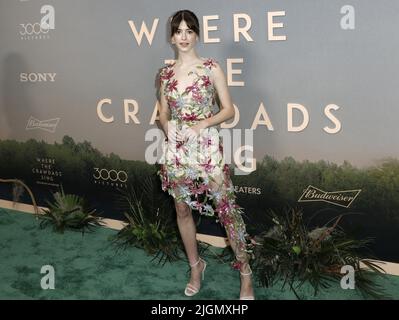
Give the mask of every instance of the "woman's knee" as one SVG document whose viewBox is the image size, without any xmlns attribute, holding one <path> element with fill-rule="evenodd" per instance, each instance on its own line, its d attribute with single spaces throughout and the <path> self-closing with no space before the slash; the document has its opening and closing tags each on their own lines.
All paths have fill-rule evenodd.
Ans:
<svg viewBox="0 0 399 320">
<path fill-rule="evenodd" d="M 186 218 L 190 216 L 191 212 L 191 211 L 188 205 L 184 202 L 177 202 L 175 203 L 177 216 L 179 218 Z"/>
</svg>

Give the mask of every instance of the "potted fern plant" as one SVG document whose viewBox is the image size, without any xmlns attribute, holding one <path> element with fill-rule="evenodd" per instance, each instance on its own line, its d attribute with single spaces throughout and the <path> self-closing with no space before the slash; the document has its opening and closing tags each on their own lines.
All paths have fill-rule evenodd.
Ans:
<svg viewBox="0 0 399 320">
<path fill-rule="evenodd" d="M 67 229 L 72 230 L 81 230 L 83 234 L 87 230 L 92 231 L 94 227 L 103 225 L 101 218 L 95 215 L 95 209 L 91 210 L 86 209 L 86 206 L 82 197 L 72 194 L 65 194 L 62 186 L 60 191 L 53 193 L 53 202 L 47 201 L 49 208 L 43 209 L 43 213 L 36 214 L 40 221 L 40 227 L 43 228 L 52 224 L 54 231 L 62 233 Z"/>
<path fill-rule="evenodd" d="M 290 208 L 280 215 L 271 210 L 266 215 L 272 223 L 272 228 L 256 236 L 255 256 L 253 267 L 256 276 L 261 285 L 268 287 L 283 279 L 283 288 L 288 284 L 290 288 L 298 299 L 300 298 L 297 291 L 304 283 L 308 283 L 313 287 L 315 296 L 321 289 L 328 289 L 333 283 L 342 280 L 341 267 L 346 266 L 352 266 L 356 276 L 356 287 L 365 298 L 370 297 L 378 299 L 387 297 L 380 286 L 375 281 L 377 276 L 383 275 L 383 269 L 375 263 L 366 259 L 359 254 L 359 250 L 366 248 L 371 241 L 370 239 L 356 240 L 349 237 L 338 225 L 342 216 L 338 216 L 331 226 L 327 225 L 310 230 L 309 231 L 303 220 L 302 210 L 295 208 Z"/>
</svg>

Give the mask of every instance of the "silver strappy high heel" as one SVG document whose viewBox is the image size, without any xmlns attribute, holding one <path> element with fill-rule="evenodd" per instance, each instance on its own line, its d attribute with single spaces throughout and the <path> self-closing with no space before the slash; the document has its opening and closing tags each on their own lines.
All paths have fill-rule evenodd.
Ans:
<svg viewBox="0 0 399 320">
<path fill-rule="evenodd" d="M 199 286 L 198 288 L 190 283 L 189 282 L 186 286 L 185 290 L 184 292 L 186 296 L 193 296 L 199 292 L 200 288 Z M 201 260 L 204 264 L 204 266 L 202 272 L 202 280 L 204 280 L 204 274 L 207 264 L 202 258 L 199 258 L 198 261 L 191 265 L 190 263 L 190 268 L 194 267 L 200 263 Z"/>
</svg>

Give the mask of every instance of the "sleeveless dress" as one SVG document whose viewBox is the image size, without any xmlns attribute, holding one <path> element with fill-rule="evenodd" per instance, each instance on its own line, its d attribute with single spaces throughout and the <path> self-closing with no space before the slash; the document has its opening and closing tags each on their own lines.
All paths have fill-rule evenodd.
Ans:
<svg viewBox="0 0 399 320">
<path fill-rule="evenodd" d="M 223 157 L 223 146 L 217 127 L 209 127 L 202 130 L 196 139 L 184 142 L 178 141 L 174 144 L 168 141 L 167 136 L 162 142 L 162 152 L 159 160 L 160 168 L 157 172 L 162 182 L 162 190 L 166 191 L 178 201 L 183 201 L 188 204 L 191 209 L 196 210 L 201 214 L 214 217 L 224 226 L 232 241 L 234 241 L 239 252 L 245 251 L 251 258 L 252 248 L 252 242 L 246 231 L 245 223 L 242 218 L 243 208 L 237 205 L 233 186 L 230 176 L 230 170 Z M 210 117 L 218 112 L 214 109 L 216 90 L 211 80 L 210 73 L 212 68 L 216 68 L 217 61 L 212 58 L 208 58 L 190 68 L 188 75 L 192 80 L 182 93 L 178 91 L 177 85 L 178 81 L 174 77 L 174 68 L 175 62 L 165 65 L 160 72 L 160 86 L 167 101 L 171 115 L 170 122 L 174 123 L 178 129 L 183 131 L 202 120 Z M 241 264 L 238 259 L 232 262 L 232 268 L 239 269 Z"/>
</svg>

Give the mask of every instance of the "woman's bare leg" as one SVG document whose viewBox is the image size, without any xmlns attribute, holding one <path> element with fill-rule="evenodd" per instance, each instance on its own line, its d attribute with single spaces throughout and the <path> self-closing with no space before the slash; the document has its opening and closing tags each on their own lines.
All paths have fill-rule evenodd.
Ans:
<svg viewBox="0 0 399 320">
<path fill-rule="evenodd" d="M 175 204 L 177 215 L 177 222 L 180 233 L 185 249 L 190 265 L 195 264 L 199 259 L 197 243 L 196 236 L 196 228 L 192 214 L 191 208 L 184 202 L 177 202 L 175 199 Z M 201 273 L 204 267 L 202 260 L 197 265 L 191 268 L 191 274 L 190 283 L 197 288 L 200 288 L 201 278 Z"/>
</svg>

